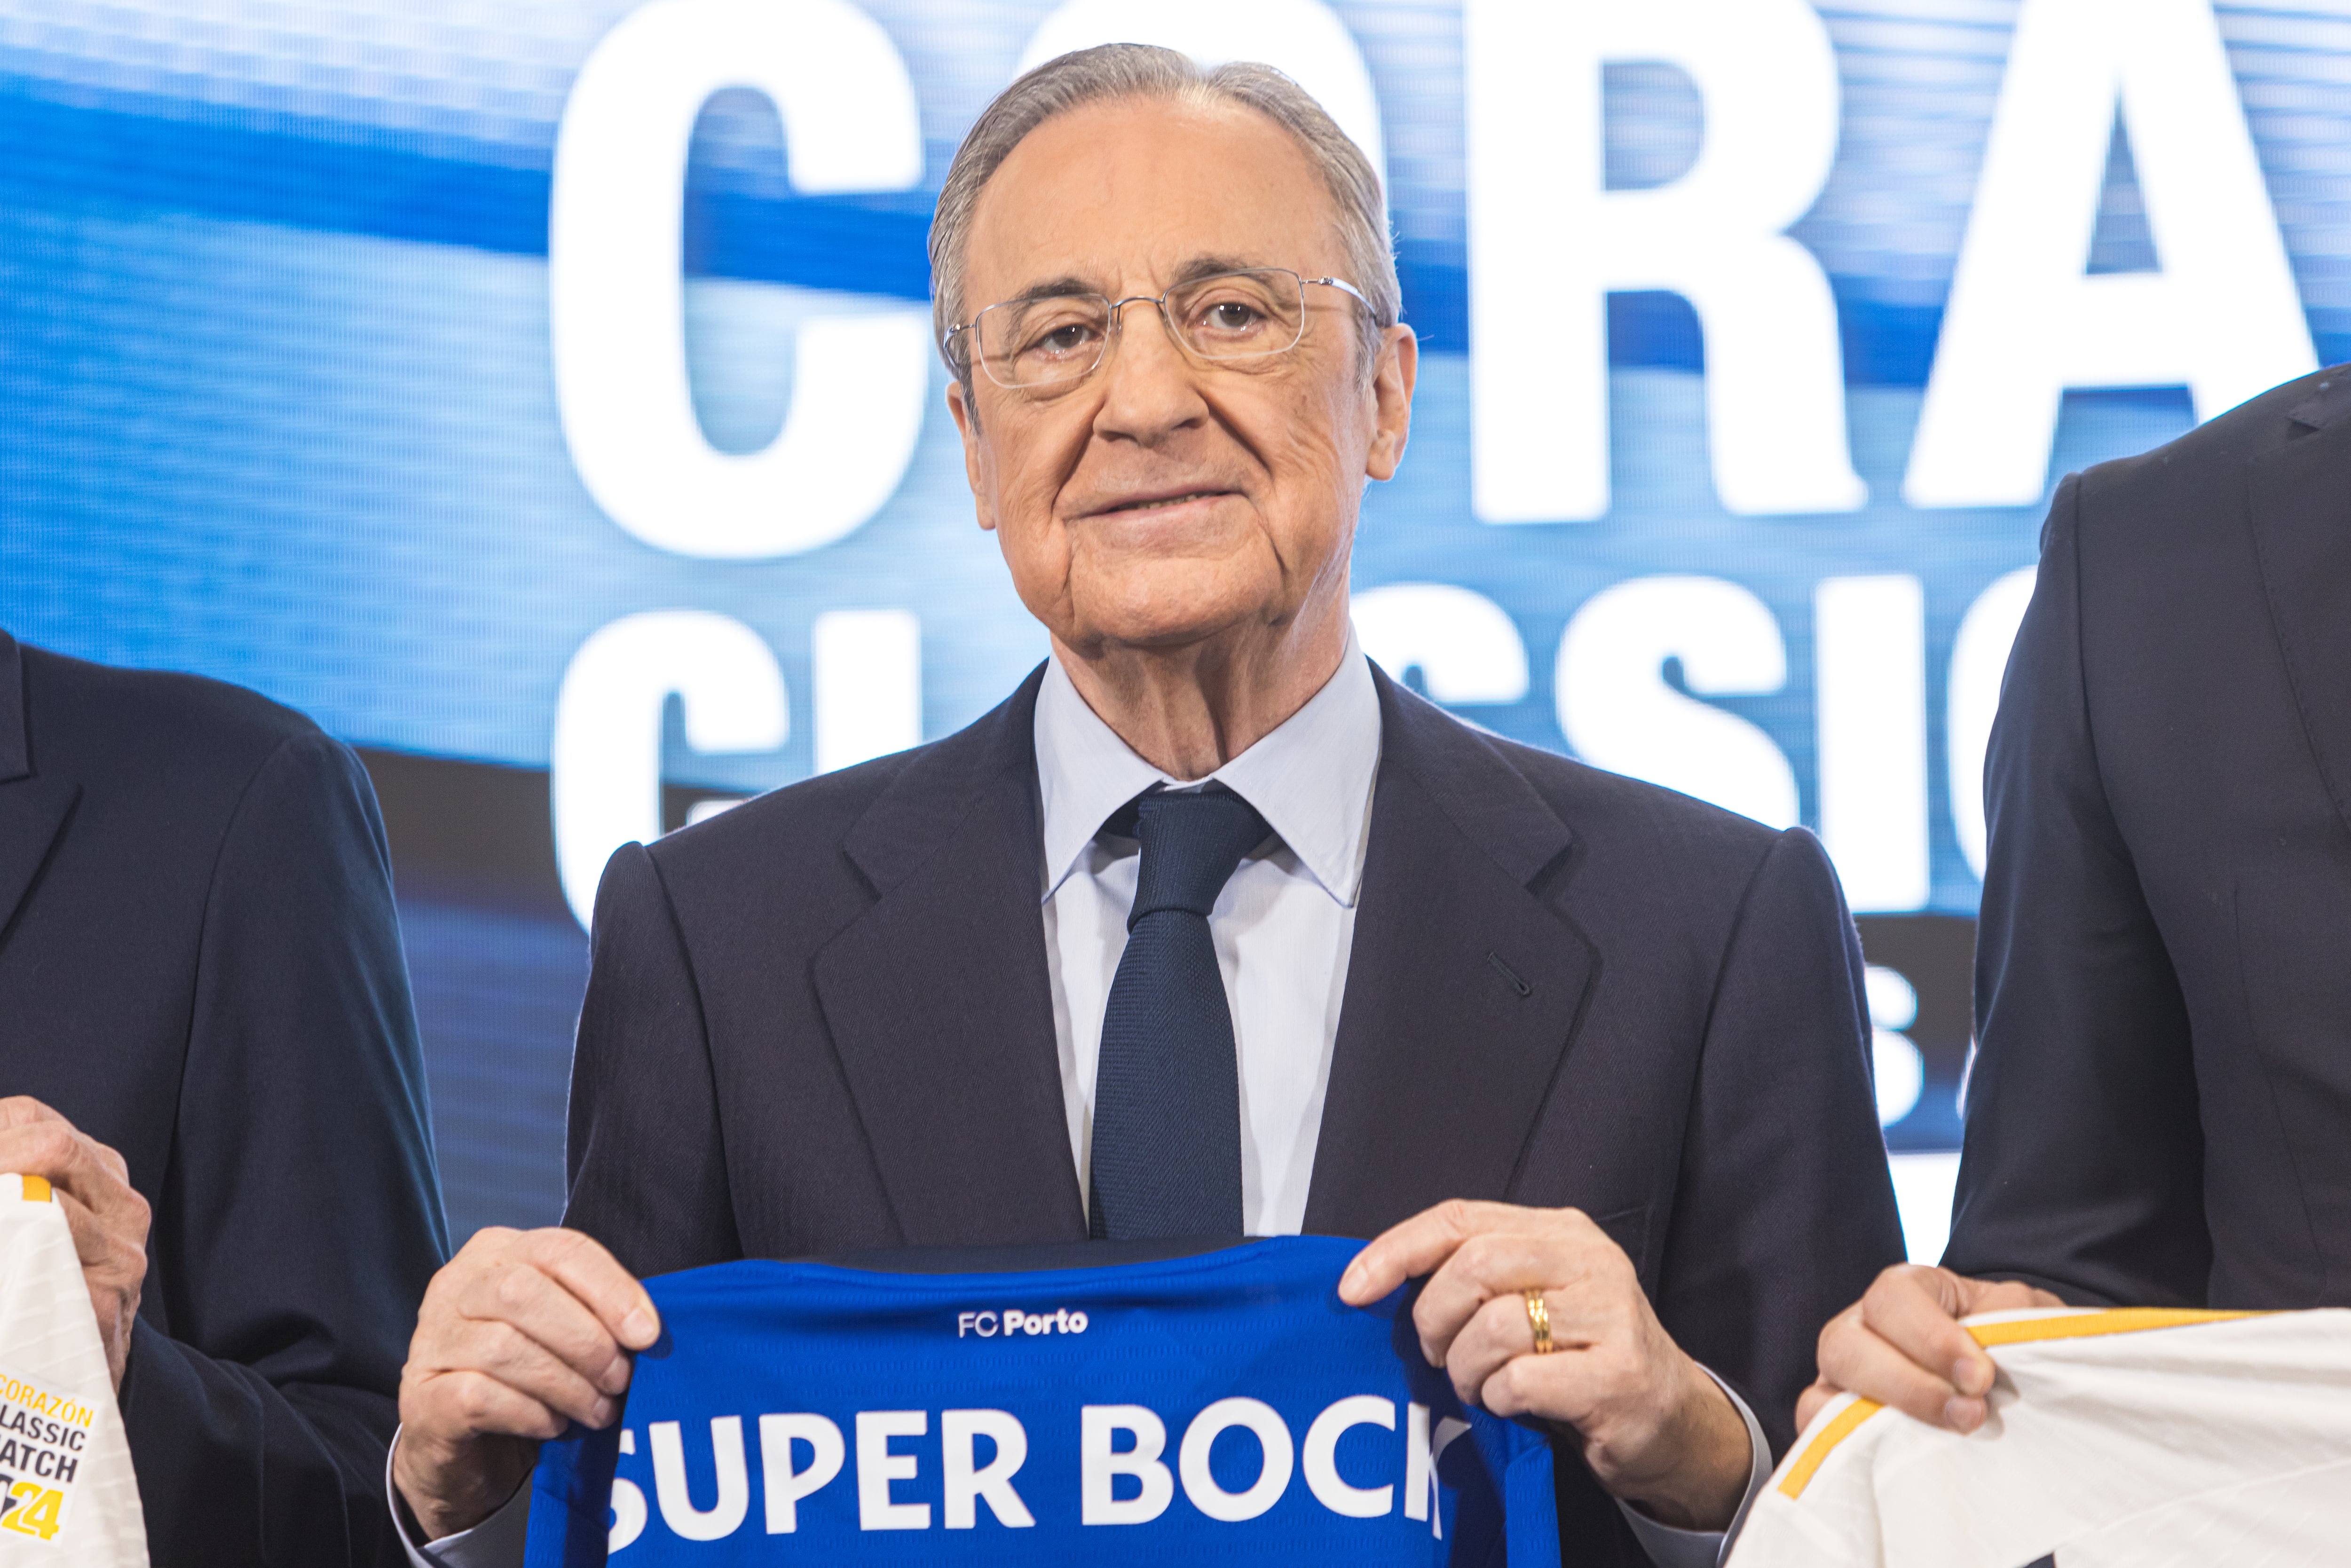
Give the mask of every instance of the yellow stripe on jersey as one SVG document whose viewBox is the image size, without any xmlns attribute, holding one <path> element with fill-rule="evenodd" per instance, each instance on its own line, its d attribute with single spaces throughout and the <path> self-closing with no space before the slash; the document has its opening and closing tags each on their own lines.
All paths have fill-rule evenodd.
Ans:
<svg viewBox="0 0 2351 1568">
<path fill-rule="evenodd" d="M 1856 1428 L 1884 1407 L 1877 1402 L 1858 1397 L 1820 1430 L 1780 1483 L 1780 1490 L 1791 1499 L 1799 1498 L 1831 1451 Z"/>
<path fill-rule="evenodd" d="M 37 1202 L 52 1202 L 52 1186 L 47 1178 L 37 1175 L 26 1174 L 20 1176 L 22 1198 L 26 1201 Z"/>
<path fill-rule="evenodd" d="M 2053 1340 L 2107 1335 L 2268 1315 L 2252 1312 L 2180 1309 L 2131 1308 L 2048 1317 L 1967 1325 L 1969 1333 L 1984 1347 Z"/>
<path fill-rule="evenodd" d="M 2180 1309 L 2132 1308 L 1966 1325 L 1970 1333 L 1984 1348 L 2018 1343 L 2116 1334 L 2270 1315 L 2256 1312 Z M 1855 1400 L 1818 1433 L 1779 1484 L 1779 1490 L 1792 1500 L 1799 1497 L 1834 1448 L 1883 1406 L 1866 1398 Z"/>
</svg>

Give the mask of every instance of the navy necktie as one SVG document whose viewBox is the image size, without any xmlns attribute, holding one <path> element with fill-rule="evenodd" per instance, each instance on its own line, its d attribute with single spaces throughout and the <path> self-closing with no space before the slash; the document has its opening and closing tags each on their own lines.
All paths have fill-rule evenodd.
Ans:
<svg viewBox="0 0 2351 1568">
<path fill-rule="evenodd" d="M 1098 1061 L 1092 1138 L 1091 1231 L 1095 1239 L 1133 1239 L 1241 1234 L 1242 1219 L 1238 1079 L 1235 1034 L 1207 917 L 1241 858 L 1269 835 L 1269 825 L 1246 801 L 1219 784 L 1200 790 L 1177 793 L 1155 788 L 1133 802 L 1141 856 L 1128 937 L 1106 1005 Z"/>
</svg>

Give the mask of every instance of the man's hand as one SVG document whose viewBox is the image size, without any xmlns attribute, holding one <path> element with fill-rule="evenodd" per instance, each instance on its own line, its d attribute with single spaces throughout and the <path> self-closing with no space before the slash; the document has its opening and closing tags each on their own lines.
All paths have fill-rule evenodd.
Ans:
<svg viewBox="0 0 2351 1568">
<path fill-rule="evenodd" d="M 472 1528 L 506 1503 L 531 1472 L 540 1441 L 559 1436 L 571 1421 L 600 1428 L 614 1419 L 632 1373 L 631 1353 L 651 1346 L 660 1333 L 657 1314 L 646 1291 L 598 1242 L 579 1232 L 554 1228 L 524 1232 L 493 1227 L 477 1232 L 429 1285 L 402 1381 L 399 1409 L 402 1425 L 392 1463 L 395 1482 L 429 1541 Z"/>
<path fill-rule="evenodd" d="M 1351 1262 L 1339 1288 L 1343 1301 L 1359 1306 L 1377 1301 L 1411 1277 L 1430 1276 L 1414 1308 L 1414 1322 L 1429 1364 L 1444 1366 L 1462 1399 L 1502 1417 L 1531 1416 L 1573 1427 L 1594 1475 L 1612 1494 L 1639 1505 L 1663 1522 L 1681 1528 L 1719 1530 L 1729 1527 L 1746 1491 L 1752 1455 L 1745 1423 L 1720 1387 L 1663 1331 L 1624 1251 L 1582 1212 L 1456 1200 L 1435 1207 L 1381 1235 Z M 1541 1290 L 1551 1326 L 1553 1354 L 1537 1355 L 1525 1291 Z"/>
<path fill-rule="evenodd" d="M 1957 1320 L 1978 1313 L 2064 1305 L 2054 1294 L 2022 1283 L 1970 1279 L 1939 1268 L 1900 1264 L 1883 1270 L 1861 1301 L 1832 1319 L 1821 1333 L 1818 1349 L 1819 1379 L 1800 1398 L 1796 1417 L 1801 1430 L 1837 1393 L 1849 1391 L 1902 1411 L 1923 1422 L 1965 1434 L 1980 1427 L 1988 1416 L 1986 1397 L 1994 1382 L 1995 1364 Z"/>
<path fill-rule="evenodd" d="M 152 1217 L 149 1203 L 130 1185 L 126 1162 L 118 1152 L 79 1132 L 60 1113 L 28 1095 L 0 1098 L 0 1171 L 46 1177 L 68 1220 L 93 1306 L 112 1383 L 118 1394 L 124 1377 L 147 1264 L 146 1247 Z"/>
</svg>

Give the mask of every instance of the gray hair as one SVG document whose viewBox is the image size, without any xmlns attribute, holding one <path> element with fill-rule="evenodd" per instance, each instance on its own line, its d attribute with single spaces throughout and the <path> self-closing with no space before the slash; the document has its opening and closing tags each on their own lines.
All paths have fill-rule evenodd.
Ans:
<svg viewBox="0 0 2351 1568">
<path fill-rule="evenodd" d="M 1360 313 L 1361 361 L 1367 376 L 1383 331 L 1401 317 L 1400 288 L 1380 183 L 1367 157 L 1311 96 L 1288 76 L 1267 65 L 1238 62 L 1206 70 L 1178 50 L 1140 44 L 1111 44 L 1059 56 L 1022 76 L 989 103 L 961 143 L 946 177 L 929 234 L 935 333 L 949 368 L 968 384 L 973 371 L 967 350 L 959 357 L 948 349 L 949 329 L 967 321 L 962 277 L 972 218 L 983 188 L 1022 140 L 1048 120 L 1084 104 L 1123 99 L 1172 99 L 1202 105 L 1237 103 L 1263 113 L 1291 134 L 1322 178 L 1336 205 L 1343 250 L 1370 310 Z"/>
</svg>

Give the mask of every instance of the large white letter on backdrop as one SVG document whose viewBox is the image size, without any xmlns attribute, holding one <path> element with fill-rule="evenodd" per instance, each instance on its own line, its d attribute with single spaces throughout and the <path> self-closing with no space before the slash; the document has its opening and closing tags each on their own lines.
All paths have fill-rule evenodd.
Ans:
<svg viewBox="0 0 2351 1568">
<path fill-rule="evenodd" d="M 1525 644 L 1510 615 L 1492 601 L 1467 588 L 1439 583 L 1398 583 L 1355 594 L 1350 609 L 1360 645 L 1392 678 L 1401 679 L 1407 669 L 1419 666 L 1428 697 L 1438 703 L 1471 705 L 1517 702 L 1526 695 L 1531 679 Z"/>
<path fill-rule="evenodd" d="M 1947 704 L 1947 738 L 1951 810 L 1957 839 L 1969 864 L 1980 880 L 1987 863 L 1987 830 L 1983 777 L 1989 738 L 2011 653 L 2036 581 L 2036 568 L 2023 568 L 1999 578 L 1979 596 L 1963 616 L 1954 640 L 1949 665 Z"/>
<path fill-rule="evenodd" d="M 1925 597 L 1920 579 L 1907 574 L 1825 579 L 1814 593 L 1815 728 L 1821 835 L 1840 875 L 1850 906 L 1857 912 L 1912 910 L 1925 906 L 1931 890 L 1928 816 Z"/>
<path fill-rule="evenodd" d="M 818 614 L 811 628 L 814 769 L 820 774 L 912 747 L 922 741 L 920 622 L 915 613 L 902 610 L 836 610 Z"/>
<path fill-rule="evenodd" d="M 1665 289 L 1687 298 L 1703 327 L 1713 478 L 1723 506 L 1736 514 L 1846 512 L 1867 499 L 1848 452 L 1841 340 L 1830 287 L 1816 259 L 1783 232 L 1813 205 L 1828 176 L 1837 147 L 1841 97 L 1834 48 L 1819 16 L 1804 0 L 1468 0 L 1464 19 L 1474 511 L 1488 523 L 1597 519 L 1611 505 L 1606 297 L 1611 291 Z M 1613 191 L 1604 188 L 1604 65 L 1625 60 L 1667 61 L 1690 76 L 1704 104 L 1705 137 L 1691 170 L 1663 187 Z"/>
<path fill-rule="evenodd" d="M 757 454 L 725 454 L 708 444 L 694 409 L 683 328 L 683 208 L 691 133 L 703 105 L 719 89 L 747 87 L 769 97 L 783 121 L 790 182 L 803 194 L 913 188 L 925 172 L 917 102 L 902 57 L 880 26 L 847 0 L 653 0 L 615 25 L 580 68 L 565 108 L 556 146 L 549 223 L 551 350 L 564 437 L 584 486 L 611 519 L 648 544 L 682 554 L 716 559 L 768 558 L 812 549 L 848 535 L 894 493 L 919 438 L 928 397 L 931 350 L 927 310 L 911 308 L 816 318 L 799 329 L 790 408 L 778 436 Z"/>
<path fill-rule="evenodd" d="M 2207 0 L 2027 0 L 2020 15 L 1903 489 L 1915 507 L 2026 507 L 2042 497 L 2063 393 L 2068 388 L 2187 385 L 2199 420 L 2208 419 L 2263 390 L 2315 368 L 2316 357 L 2220 35 Z M 2161 271 L 2090 275 L 2086 271 L 2118 105 Z"/>
<path fill-rule="evenodd" d="M 584 642 L 567 667 L 558 696 L 550 761 L 552 817 L 560 879 L 567 900 L 583 927 L 590 923 L 597 886 L 611 853 L 627 841 L 649 841 L 661 834 L 663 709 L 671 695 L 681 697 L 686 740 L 697 752 L 767 752 L 782 747 L 789 735 L 789 706 L 783 677 L 774 655 L 756 632 L 731 618 L 706 612 L 674 610 L 634 613 L 602 628 Z"/>
<path fill-rule="evenodd" d="M 1593 765 L 1667 786 L 1784 830 L 1799 821 L 1798 789 L 1789 759 L 1762 730 L 1741 717 L 1677 691 L 1663 677 L 1666 659 L 1678 658 L 1687 691 L 1698 696 L 1768 695 L 1786 684 L 1786 652 L 1780 627 L 1769 607 L 1749 590 L 1729 580 L 1696 576 L 1656 576 L 1618 583 L 1588 600 L 1569 623 L 1557 656 L 1555 695 L 1562 731 L 1577 756 Z"/>
<path fill-rule="evenodd" d="M 1179 50 L 1207 68 L 1239 59 L 1270 64 L 1289 75 L 1311 95 L 1367 155 L 1385 189 L 1384 142 L 1379 105 L 1366 65 L 1352 35 L 1324 0 L 1067 0 L 1035 30 L 1016 68 L 1021 74 L 1064 53 L 1113 42 L 1144 43 Z"/>
<path fill-rule="evenodd" d="M 1867 966 L 1865 977 L 1865 993 L 1873 1028 L 1873 1076 L 1881 1126 L 1889 1126 L 1907 1116 L 1920 1100 L 1925 1082 L 1923 1055 L 1905 1031 L 1916 1022 L 1918 1008 L 1916 989 L 1904 975 L 1887 967 Z"/>
</svg>

